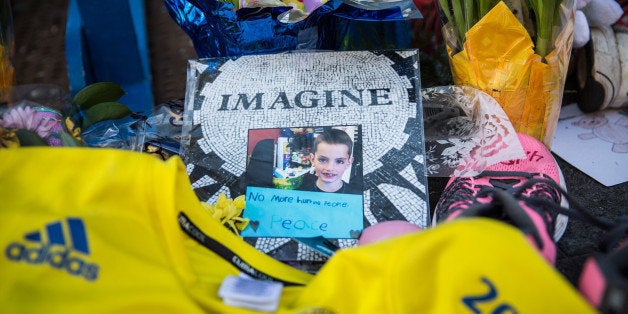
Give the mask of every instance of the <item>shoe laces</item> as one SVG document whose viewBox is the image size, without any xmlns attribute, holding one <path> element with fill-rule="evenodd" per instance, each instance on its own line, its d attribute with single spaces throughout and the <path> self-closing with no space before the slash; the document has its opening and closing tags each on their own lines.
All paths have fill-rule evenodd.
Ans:
<svg viewBox="0 0 628 314">
<path fill-rule="evenodd" d="M 541 176 L 549 178 L 543 174 L 535 173 L 508 171 L 485 171 L 473 178 L 469 177 L 462 177 L 458 178 L 451 183 L 444 192 L 437 207 L 446 209 L 447 212 L 453 209 L 469 207 L 474 203 L 485 197 L 490 196 L 491 192 L 497 188 L 503 190 L 513 190 L 515 186 L 535 177 Z M 545 195 L 550 197 L 558 202 L 559 200 L 558 195 L 551 189 L 539 185 L 539 187 L 533 187 L 528 193 L 529 196 L 536 195 L 538 196 Z M 479 184 L 477 179 L 483 177 L 492 177 L 488 181 L 489 185 L 485 185 Z"/>
<path fill-rule="evenodd" d="M 557 183 L 549 177 L 541 173 L 535 173 L 508 171 L 484 171 L 478 177 L 489 177 L 488 181 L 490 185 L 474 184 L 472 178 L 462 178 L 453 181 L 437 206 L 445 210 L 445 219 L 451 214 L 460 211 L 457 217 L 473 217 L 477 216 L 494 218 L 510 223 L 532 237 L 538 248 L 542 249 L 544 244 L 538 229 L 530 217 L 522 207 L 522 203 L 528 208 L 537 212 L 544 222 L 547 234 L 553 234 L 554 225 L 557 215 L 561 214 L 590 223 L 608 231 L 613 224 L 591 214 L 585 210 Z M 566 208 L 559 205 L 562 196 L 570 203 L 570 208 Z"/>
<path fill-rule="evenodd" d="M 623 214 L 618 220 L 607 232 L 604 237 L 600 239 L 598 251 L 587 259 L 584 265 L 579 281 L 579 289 L 583 296 L 595 307 L 603 313 L 625 313 L 628 308 L 628 215 Z"/>
<path fill-rule="evenodd" d="M 628 215 L 623 215 L 618 219 L 617 223 L 610 226 L 610 228 L 606 228 L 607 232 L 605 236 L 601 240 L 599 249 L 604 252 L 609 252 L 617 247 L 627 243 L 623 243 L 623 241 L 628 241 Z"/>
<path fill-rule="evenodd" d="M 624 215 L 619 218 L 617 223 L 607 230 L 607 232 L 604 237 L 600 240 L 598 249 L 602 254 L 606 254 L 608 257 L 610 262 L 614 264 L 620 270 L 624 277 L 628 279 L 628 215 Z"/>
</svg>

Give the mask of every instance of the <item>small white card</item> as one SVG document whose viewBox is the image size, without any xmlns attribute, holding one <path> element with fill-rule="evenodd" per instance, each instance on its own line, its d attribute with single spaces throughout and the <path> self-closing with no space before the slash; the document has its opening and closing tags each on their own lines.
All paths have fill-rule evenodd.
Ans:
<svg viewBox="0 0 628 314">
<path fill-rule="evenodd" d="M 551 147 L 552 151 L 577 168 L 606 186 L 611 186 L 628 181 L 628 109 L 612 109 L 586 114 L 580 111 L 576 104 L 572 104 L 562 108 Z"/>
</svg>

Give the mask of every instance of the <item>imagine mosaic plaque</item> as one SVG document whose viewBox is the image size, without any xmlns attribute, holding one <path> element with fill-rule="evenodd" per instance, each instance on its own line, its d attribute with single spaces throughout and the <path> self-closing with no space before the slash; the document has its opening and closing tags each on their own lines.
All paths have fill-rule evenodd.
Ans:
<svg viewBox="0 0 628 314">
<path fill-rule="evenodd" d="M 311 159 L 313 140 L 327 129 L 353 127 L 349 133 L 354 140 L 353 161 L 350 168 L 351 178 L 347 184 L 358 181 L 360 191 L 362 228 L 387 220 L 406 220 L 424 228 L 429 225 L 429 212 L 418 55 L 416 50 L 393 51 L 302 52 L 193 60 L 189 61 L 182 153 L 194 190 L 202 201 L 214 202 L 221 192 L 232 198 L 244 194 L 253 186 L 266 186 L 260 183 L 253 183 L 256 179 L 275 180 L 275 185 L 265 185 L 271 189 L 291 190 L 290 179 L 278 186 L 279 178 L 295 179 L 312 169 L 316 159 Z M 258 249 L 282 261 L 298 263 L 324 261 L 327 257 L 292 237 L 250 236 L 244 238 Z M 260 142 L 259 137 L 253 140 L 250 135 L 264 132 L 251 130 L 268 130 L 265 162 L 260 166 L 251 166 L 252 161 L 259 161 L 254 152 Z M 355 246 L 360 231 L 352 227 L 345 236 L 328 239 L 339 247 Z M 269 168 L 268 179 L 258 176 L 263 167 Z M 286 226 L 295 227 L 293 220 Z M 252 200 L 247 194 L 247 203 Z"/>
</svg>

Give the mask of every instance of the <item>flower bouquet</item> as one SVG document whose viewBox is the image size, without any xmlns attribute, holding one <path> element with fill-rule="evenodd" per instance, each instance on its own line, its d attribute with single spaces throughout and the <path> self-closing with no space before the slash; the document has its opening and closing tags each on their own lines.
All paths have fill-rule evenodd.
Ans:
<svg viewBox="0 0 628 314">
<path fill-rule="evenodd" d="M 573 0 L 511 0 L 507 2 L 492 0 L 438 0 L 444 22 L 443 32 L 453 77 L 455 84 L 475 87 L 494 97 L 507 114 L 516 131 L 528 134 L 542 141 L 546 146 L 550 147 L 559 114 L 572 45 L 575 6 Z"/>
<path fill-rule="evenodd" d="M 100 82 L 89 85 L 78 92 L 67 107 L 61 112 L 51 107 L 32 101 L 22 101 L 4 111 L 0 118 L 0 148 L 12 148 L 30 146 L 87 146 L 82 136 L 86 130 L 96 123 L 107 120 L 120 119 L 132 113 L 127 106 L 116 101 L 125 94 L 120 85 L 109 82 Z"/>
</svg>

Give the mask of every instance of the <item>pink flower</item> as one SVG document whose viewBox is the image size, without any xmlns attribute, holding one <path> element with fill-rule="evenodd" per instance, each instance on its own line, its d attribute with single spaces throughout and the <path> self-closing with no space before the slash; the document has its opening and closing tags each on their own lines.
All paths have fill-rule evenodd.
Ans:
<svg viewBox="0 0 628 314">
<path fill-rule="evenodd" d="M 59 120 L 54 119 L 42 114 L 28 106 L 20 107 L 15 107 L 6 112 L 2 115 L 2 119 L 0 119 L 0 125 L 6 128 L 13 128 L 30 130 L 38 134 L 43 139 L 47 139 L 55 130 L 55 126 L 59 125 Z"/>
</svg>

